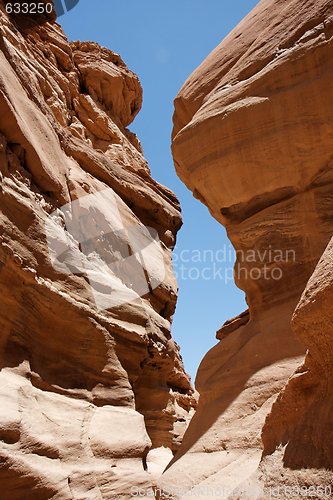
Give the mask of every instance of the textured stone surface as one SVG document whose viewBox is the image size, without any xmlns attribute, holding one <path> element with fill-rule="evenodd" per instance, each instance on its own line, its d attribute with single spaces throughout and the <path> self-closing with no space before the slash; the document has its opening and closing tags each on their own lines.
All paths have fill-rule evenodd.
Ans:
<svg viewBox="0 0 333 500">
<path fill-rule="evenodd" d="M 171 267 L 171 252 L 181 221 L 178 201 L 172 193 L 152 179 L 138 139 L 127 128 L 141 107 L 142 93 L 138 79 L 126 66 L 118 55 L 93 43 L 68 43 L 59 25 L 48 22 L 38 24 L 8 17 L 0 1 L 0 165 L 1 177 L 0 200 L 0 369 L 0 479 L 2 500 L 130 498 L 131 486 L 150 488 L 156 475 L 170 459 L 170 453 L 176 451 L 195 403 L 190 382 L 184 371 L 178 347 L 171 337 L 170 326 L 176 303 L 177 285 Z M 149 261 L 153 279 L 160 272 L 154 259 L 158 246 L 165 274 L 160 286 L 152 287 L 140 298 L 108 308 L 108 299 L 115 283 L 124 295 L 130 291 L 130 283 L 121 284 L 103 271 L 104 261 L 113 255 L 98 224 L 116 225 L 121 220 L 125 230 L 119 231 L 117 253 L 128 248 L 131 240 L 126 231 L 146 225 L 156 230 L 161 241 L 145 248 L 144 265 Z M 65 236 L 62 206 L 106 190 L 108 194 L 95 206 L 80 213 L 80 228 L 97 231 L 91 248 Z M 63 262 L 52 265 L 53 254 L 48 251 L 47 235 L 58 248 L 66 249 L 71 273 Z M 99 307 L 91 287 L 91 272 L 95 277 L 98 299 L 107 307 Z M 81 265 L 90 263 L 92 267 L 89 275 Z M 134 255 L 130 265 L 139 265 Z"/>
<path fill-rule="evenodd" d="M 203 499 L 208 495 L 201 488 L 223 488 L 226 498 L 269 498 L 269 486 L 276 484 L 327 485 L 333 477 L 322 469 L 333 466 L 330 442 L 331 424 L 330 405 L 325 401 L 331 385 L 330 296 L 326 291 L 325 263 L 321 264 L 296 310 L 292 331 L 290 322 L 300 297 L 333 232 L 332 205 L 333 103 L 333 6 L 329 0 L 263 0 L 215 50 L 187 80 L 175 101 L 173 151 L 177 173 L 197 198 L 207 205 L 212 215 L 227 228 L 228 235 L 237 251 L 235 274 L 236 283 L 246 294 L 250 317 L 248 322 L 240 319 L 221 330 L 217 336 L 222 340 L 202 359 L 195 385 L 200 394 L 199 407 L 186 433 L 180 450 L 160 482 L 161 489 L 169 489 L 176 484 L 180 489 L 174 498 L 183 498 L 185 491 Z M 288 379 L 302 362 L 307 347 L 309 351 L 303 368 L 299 368 L 286 387 Z M 261 473 L 256 472 L 264 449 L 265 458 L 261 464 Z M 277 497 L 288 497 L 282 488 Z M 271 406 L 283 388 L 277 402 Z"/>
<path fill-rule="evenodd" d="M 304 362 L 290 379 L 274 404 L 271 412 L 268 416 L 263 430 L 264 456 L 262 467 L 266 474 L 278 476 L 283 466 L 295 472 L 294 484 L 302 480 L 301 469 L 316 469 L 322 485 L 332 485 L 332 474 L 326 471 L 333 469 L 332 430 L 332 354 L 333 293 L 333 241 L 331 240 L 308 283 L 297 306 L 292 319 L 293 332 L 304 342 L 308 350 Z M 276 456 L 278 460 L 272 460 L 271 456 Z M 285 453 L 281 455 L 281 447 Z"/>
</svg>

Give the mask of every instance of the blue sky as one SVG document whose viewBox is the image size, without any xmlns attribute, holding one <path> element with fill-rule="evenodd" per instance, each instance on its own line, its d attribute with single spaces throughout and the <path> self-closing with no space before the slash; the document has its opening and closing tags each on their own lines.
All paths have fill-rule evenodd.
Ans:
<svg viewBox="0 0 333 500">
<path fill-rule="evenodd" d="M 75 8 L 58 19 L 70 40 L 94 41 L 119 53 L 126 64 L 139 76 L 144 92 L 143 108 L 130 127 L 139 137 L 154 178 L 174 191 L 181 201 L 184 225 L 179 234 L 174 260 L 180 289 L 178 303 L 173 325 L 173 336 L 180 345 L 186 369 L 194 379 L 199 364 L 205 353 L 216 343 L 215 334 L 224 321 L 243 311 L 246 307 L 243 293 L 235 287 L 230 276 L 232 264 L 232 252 L 224 230 L 210 215 L 205 206 L 195 199 L 175 174 L 170 148 L 172 124 L 173 100 L 188 76 L 256 4 L 258 0 L 170 0 L 166 1 L 146 0 L 141 1 L 81 0 Z"/>
</svg>

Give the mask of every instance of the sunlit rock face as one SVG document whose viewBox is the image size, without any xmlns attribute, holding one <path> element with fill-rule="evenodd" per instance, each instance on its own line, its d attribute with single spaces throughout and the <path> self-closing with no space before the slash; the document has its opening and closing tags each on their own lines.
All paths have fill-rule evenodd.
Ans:
<svg viewBox="0 0 333 500">
<path fill-rule="evenodd" d="M 138 139 L 127 127 L 140 109 L 143 93 L 138 79 L 126 66 L 118 55 L 93 43 L 69 43 L 58 25 L 51 20 L 26 23 L 7 15 L 2 0 L 0 6 L 0 163 L 1 179 L 0 202 L 0 285 L 1 289 L 0 378 L 0 478 L 2 499 L 66 499 L 131 498 L 131 487 L 147 489 L 178 448 L 195 404 L 189 379 L 184 370 L 178 347 L 171 337 L 170 327 L 177 296 L 177 285 L 171 266 L 171 253 L 181 221 L 179 204 L 173 193 L 152 179 Z"/>
<path fill-rule="evenodd" d="M 190 493 L 201 498 L 222 491 L 226 498 L 270 498 L 270 486 L 282 486 L 273 493 L 280 498 L 289 497 L 284 485 L 331 485 L 332 476 L 323 469 L 332 468 L 330 387 L 332 383 L 330 330 L 331 326 L 331 269 L 327 267 L 331 253 L 330 248 L 306 289 L 307 283 L 333 232 L 332 204 L 333 170 L 333 86 L 333 4 L 327 0 L 263 0 L 208 57 L 186 82 L 175 100 L 173 151 L 177 173 L 196 198 L 205 203 L 214 217 L 224 225 L 237 252 L 235 271 L 236 284 L 245 291 L 249 311 L 225 325 L 218 333 L 219 343 L 208 352 L 201 364 L 196 381 L 200 397 L 198 409 L 186 433 L 180 450 L 160 482 L 161 495 L 176 483 L 175 498 L 184 498 Z M 306 349 L 310 349 L 304 365 L 298 368 L 303 362 Z"/>
</svg>

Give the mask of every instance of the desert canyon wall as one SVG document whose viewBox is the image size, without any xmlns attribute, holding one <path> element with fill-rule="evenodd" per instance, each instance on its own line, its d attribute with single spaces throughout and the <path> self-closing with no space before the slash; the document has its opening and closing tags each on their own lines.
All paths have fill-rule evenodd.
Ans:
<svg viewBox="0 0 333 500">
<path fill-rule="evenodd" d="M 137 137 L 127 128 L 139 111 L 142 103 L 142 91 L 138 78 L 126 66 L 118 55 L 93 43 L 69 43 L 53 17 L 9 16 L 0 0 L 0 280 L 1 293 L 0 314 L 0 500 L 131 499 L 131 487 L 151 488 L 159 470 L 178 448 L 195 404 L 192 387 L 183 367 L 178 347 L 171 337 L 170 326 L 177 298 L 177 285 L 171 266 L 171 253 L 181 221 L 179 204 L 173 193 L 153 180 Z M 137 291 L 133 284 L 117 279 L 117 265 L 126 260 L 129 276 L 140 269 L 147 289 Z M 150 236 L 155 231 L 161 242 Z M 110 297 L 121 300 L 110 304 Z"/>
<path fill-rule="evenodd" d="M 327 246 L 333 233 L 333 7 L 331 0 L 262 0 L 187 80 L 175 101 L 173 151 L 177 174 L 198 199 L 207 205 L 212 215 L 226 227 L 228 235 L 237 252 L 235 275 L 237 285 L 245 291 L 249 310 L 221 328 L 217 335 L 219 343 L 209 351 L 201 363 L 196 381 L 200 397 L 197 411 L 184 437 L 183 444 L 160 481 L 160 497 L 167 498 L 166 492 L 174 491 L 174 498 L 228 498 L 237 499 L 300 498 L 300 487 L 308 488 L 304 493 L 313 498 L 331 498 L 323 488 L 332 486 L 333 450 L 332 441 L 332 358 L 333 298 L 332 243 Z"/>
</svg>

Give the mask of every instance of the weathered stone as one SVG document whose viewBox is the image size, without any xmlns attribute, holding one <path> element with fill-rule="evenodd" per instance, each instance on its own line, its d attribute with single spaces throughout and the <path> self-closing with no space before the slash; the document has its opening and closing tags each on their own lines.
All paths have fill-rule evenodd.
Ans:
<svg viewBox="0 0 333 500">
<path fill-rule="evenodd" d="M 325 0 L 263 0 L 255 8 L 210 55 L 185 83 L 175 101 L 173 152 L 178 175 L 198 199 L 207 205 L 212 215 L 225 226 L 237 253 L 235 270 L 236 284 L 245 291 L 251 320 L 235 329 L 224 337 L 203 359 L 197 376 L 196 387 L 200 394 L 198 409 L 186 433 L 180 450 L 160 481 L 161 489 L 169 490 L 176 483 L 180 491 L 174 498 L 185 498 L 184 492 L 200 497 L 200 488 L 223 488 L 225 498 L 269 498 L 269 485 L 330 485 L 333 477 L 322 468 L 333 468 L 329 441 L 331 423 L 329 402 L 331 351 L 329 338 L 330 294 L 323 303 L 325 277 L 319 282 L 324 263 L 316 273 L 319 289 L 316 295 L 313 278 L 295 313 L 293 333 L 290 324 L 294 311 L 305 287 L 332 234 L 333 228 L 332 168 L 333 124 L 332 102 L 333 54 L 332 2 Z M 298 471 L 284 469 L 280 456 L 270 455 L 288 442 L 283 458 L 284 465 Z M 289 378 L 304 359 L 305 349 L 309 348 L 305 364 L 287 384 Z M 266 457 L 257 473 L 264 446 Z M 282 489 L 278 493 L 279 499 L 289 495 Z M 300 467 L 310 467 L 308 471 L 299 473 Z M 318 421 L 315 417 L 315 408 L 319 408 Z M 256 486 L 263 493 L 253 493 Z M 314 300 L 307 301 L 307 292 Z M 277 402 L 271 406 L 283 388 Z M 283 473 L 289 478 L 283 483 Z"/>
<path fill-rule="evenodd" d="M 141 107 L 142 93 L 138 79 L 116 54 L 93 43 L 68 43 L 60 27 L 53 22 L 25 23 L 9 17 L 0 1 L 0 161 L 1 179 L 0 202 L 0 331 L 1 394 L 0 399 L 0 496 L 4 500 L 131 498 L 131 487 L 151 488 L 157 475 L 177 449 L 195 404 L 189 377 L 185 374 L 178 347 L 171 338 L 170 328 L 178 291 L 171 263 L 171 253 L 181 221 L 178 200 L 170 191 L 153 180 L 137 139 L 127 128 Z M 142 294 L 132 292 L 133 283 L 123 282 L 107 266 L 117 257 L 121 261 L 127 249 L 129 280 L 140 270 L 147 290 Z M 131 233 L 135 228 L 147 248 L 140 248 L 144 261 L 140 261 L 131 245 Z M 118 247 L 109 247 L 107 229 L 117 228 L 117 224 L 122 225 L 113 235 Z M 160 242 L 151 240 L 146 225 L 159 234 Z M 80 230 L 69 237 L 69 226 L 77 223 Z M 120 294 L 134 298 L 110 304 Z M 81 232 L 92 236 L 92 241 L 81 240 Z M 68 219 L 63 205 L 73 217 Z"/>
</svg>

